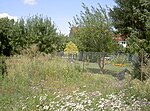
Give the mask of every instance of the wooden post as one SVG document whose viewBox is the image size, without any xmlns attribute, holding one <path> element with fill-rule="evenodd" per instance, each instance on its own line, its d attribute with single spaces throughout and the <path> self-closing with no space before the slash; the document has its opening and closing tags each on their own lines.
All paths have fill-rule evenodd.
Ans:
<svg viewBox="0 0 150 111">
<path fill-rule="evenodd" d="M 142 49 L 141 56 L 141 81 L 143 81 L 143 51 Z"/>
<path fill-rule="evenodd" d="M 83 51 L 83 56 L 82 60 L 83 66 L 83 73 L 84 71 L 85 64 L 84 61 L 84 53 Z"/>
</svg>

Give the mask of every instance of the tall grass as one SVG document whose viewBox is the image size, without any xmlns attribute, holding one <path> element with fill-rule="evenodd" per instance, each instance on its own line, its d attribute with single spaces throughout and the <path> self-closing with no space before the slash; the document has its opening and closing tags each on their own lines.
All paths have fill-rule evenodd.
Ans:
<svg viewBox="0 0 150 111">
<path fill-rule="evenodd" d="M 131 96 L 135 95 L 138 97 L 142 96 L 144 98 L 148 98 L 149 82 L 145 83 L 142 87 L 144 87 L 143 89 L 137 88 L 139 85 L 132 83 L 122 87 L 118 86 L 121 85 L 110 75 L 105 75 L 95 74 L 88 72 L 83 72 L 81 66 L 80 67 L 81 64 L 76 61 L 76 62 L 72 64 L 61 58 L 57 57 L 52 57 L 48 55 L 41 55 L 39 54 L 38 56 L 34 56 L 20 55 L 7 58 L 6 64 L 7 63 L 8 76 L 4 78 L 0 78 L 0 110 L 5 111 L 12 111 L 23 110 L 23 109 L 28 111 L 35 110 L 49 110 L 49 103 L 53 104 L 54 106 L 56 105 L 55 109 L 57 109 L 57 105 L 52 102 L 56 102 L 60 105 L 60 104 L 64 104 L 60 102 L 58 103 L 58 101 L 62 99 L 62 98 L 57 97 L 61 92 L 61 95 L 70 95 L 75 91 L 82 92 L 86 91 L 88 96 L 92 91 L 95 94 L 96 91 L 102 93 L 102 97 L 95 98 L 94 102 L 95 101 L 98 105 L 99 98 L 106 97 L 106 95 L 111 95 L 112 93 L 116 94 L 125 88 L 129 88 L 131 89 L 125 92 L 130 93 L 126 95 L 131 97 Z M 91 106 L 87 106 L 85 107 L 92 108 L 92 106 Z M 143 94 L 142 91 L 146 91 Z M 86 99 L 84 96 L 83 100 Z M 65 100 L 66 103 L 64 103 L 66 105 L 67 101 Z M 70 99 L 68 102 L 71 102 Z M 41 105 L 42 106 L 37 106 L 37 105 Z"/>
</svg>

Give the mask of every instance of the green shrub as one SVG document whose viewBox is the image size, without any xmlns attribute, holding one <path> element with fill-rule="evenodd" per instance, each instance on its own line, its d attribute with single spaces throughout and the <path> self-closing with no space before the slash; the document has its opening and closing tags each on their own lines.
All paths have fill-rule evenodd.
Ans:
<svg viewBox="0 0 150 111">
<path fill-rule="evenodd" d="M 147 80 L 143 82 L 139 81 L 141 80 L 135 79 L 131 81 L 130 84 L 127 85 L 127 93 L 128 91 L 127 95 L 129 96 L 133 96 L 134 94 L 135 97 L 139 97 L 144 99 L 145 98 L 149 100 L 150 102 L 150 79 Z"/>
<path fill-rule="evenodd" d="M 112 62 L 114 64 L 127 64 L 128 63 L 127 56 L 125 55 L 118 55 L 120 56 L 115 56 L 117 57 L 113 59 Z"/>
</svg>

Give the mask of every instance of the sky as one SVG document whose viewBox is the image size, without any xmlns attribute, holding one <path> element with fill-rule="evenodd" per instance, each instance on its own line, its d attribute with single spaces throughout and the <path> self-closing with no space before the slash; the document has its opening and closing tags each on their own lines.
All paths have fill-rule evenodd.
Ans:
<svg viewBox="0 0 150 111">
<path fill-rule="evenodd" d="M 106 5 L 109 7 L 113 7 L 115 4 L 113 0 L 0 0 L 0 17 L 6 17 L 6 16 L 11 19 L 13 19 L 12 18 L 16 20 L 22 17 L 25 18 L 30 16 L 42 14 L 44 18 L 45 17 L 47 16 L 51 18 L 52 22 L 54 22 L 56 27 L 58 30 L 58 32 L 60 32 L 66 35 L 68 35 L 70 30 L 68 22 L 72 22 L 73 21 L 73 17 L 80 14 L 80 11 L 84 11 L 82 7 L 82 3 L 86 3 L 84 4 L 89 7 L 91 6 L 98 7 L 98 4 L 96 3 L 100 3 L 102 7 L 105 7 Z"/>
</svg>

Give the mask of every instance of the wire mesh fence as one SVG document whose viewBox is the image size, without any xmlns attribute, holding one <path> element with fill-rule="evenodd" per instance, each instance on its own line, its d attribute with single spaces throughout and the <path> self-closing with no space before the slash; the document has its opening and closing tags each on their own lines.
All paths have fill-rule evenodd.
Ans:
<svg viewBox="0 0 150 111">
<path fill-rule="evenodd" d="M 127 53 L 115 53 L 97 52 L 80 52 L 77 54 L 73 54 L 65 55 L 64 52 L 58 52 L 60 53 L 56 54 L 64 59 L 65 59 L 71 63 L 75 63 L 80 64 L 81 67 L 83 71 L 87 71 L 93 73 L 97 73 L 110 74 L 112 75 L 117 74 L 125 70 L 129 70 L 134 78 L 137 78 L 141 80 L 146 80 L 144 79 L 150 78 L 150 53 L 131 54 Z M 4 62 L 0 62 L 0 72 L 2 73 L 5 65 Z M 2 60 L 1 58 L 0 60 Z"/>
<path fill-rule="evenodd" d="M 102 68 L 104 72 L 102 73 L 116 74 L 122 71 L 127 69 L 128 70 L 132 73 L 133 77 L 134 76 L 134 74 L 136 79 L 136 75 L 140 76 L 138 78 L 142 80 L 144 78 L 149 78 L 150 76 L 150 53 L 133 54 L 125 53 L 115 53 L 97 52 L 79 52 L 78 54 L 72 55 L 66 55 L 62 52 L 58 54 L 63 58 L 67 59 L 72 63 L 76 61 L 80 62 L 82 65 L 83 70 L 87 70 L 95 73 L 99 73 L 99 72 Z M 140 71 L 140 74 L 135 74 L 135 73 L 139 73 Z"/>
<path fill-rule="evenodd" d="M 95 63 L 99 60 L 97 59 L 104 57 L 104 59 L 106 62 L 107 63 L 108 61 L 111 62 L 109 61 L 120 64 L 123 63 L 121 64 L 127 63 L 131 63 L 132 61 L 136 61 L 137 59 L 137 55 L 122 53 L 113 53 L 97 52 L 79 52 L 78 54 L 72 55 L 66 55 L 62 52 L 58 54 L 60 55 L 58 56 L 61 56 L 63 58 L 73 58 L 71 59 L 83 62 Z"/>
</svg>

